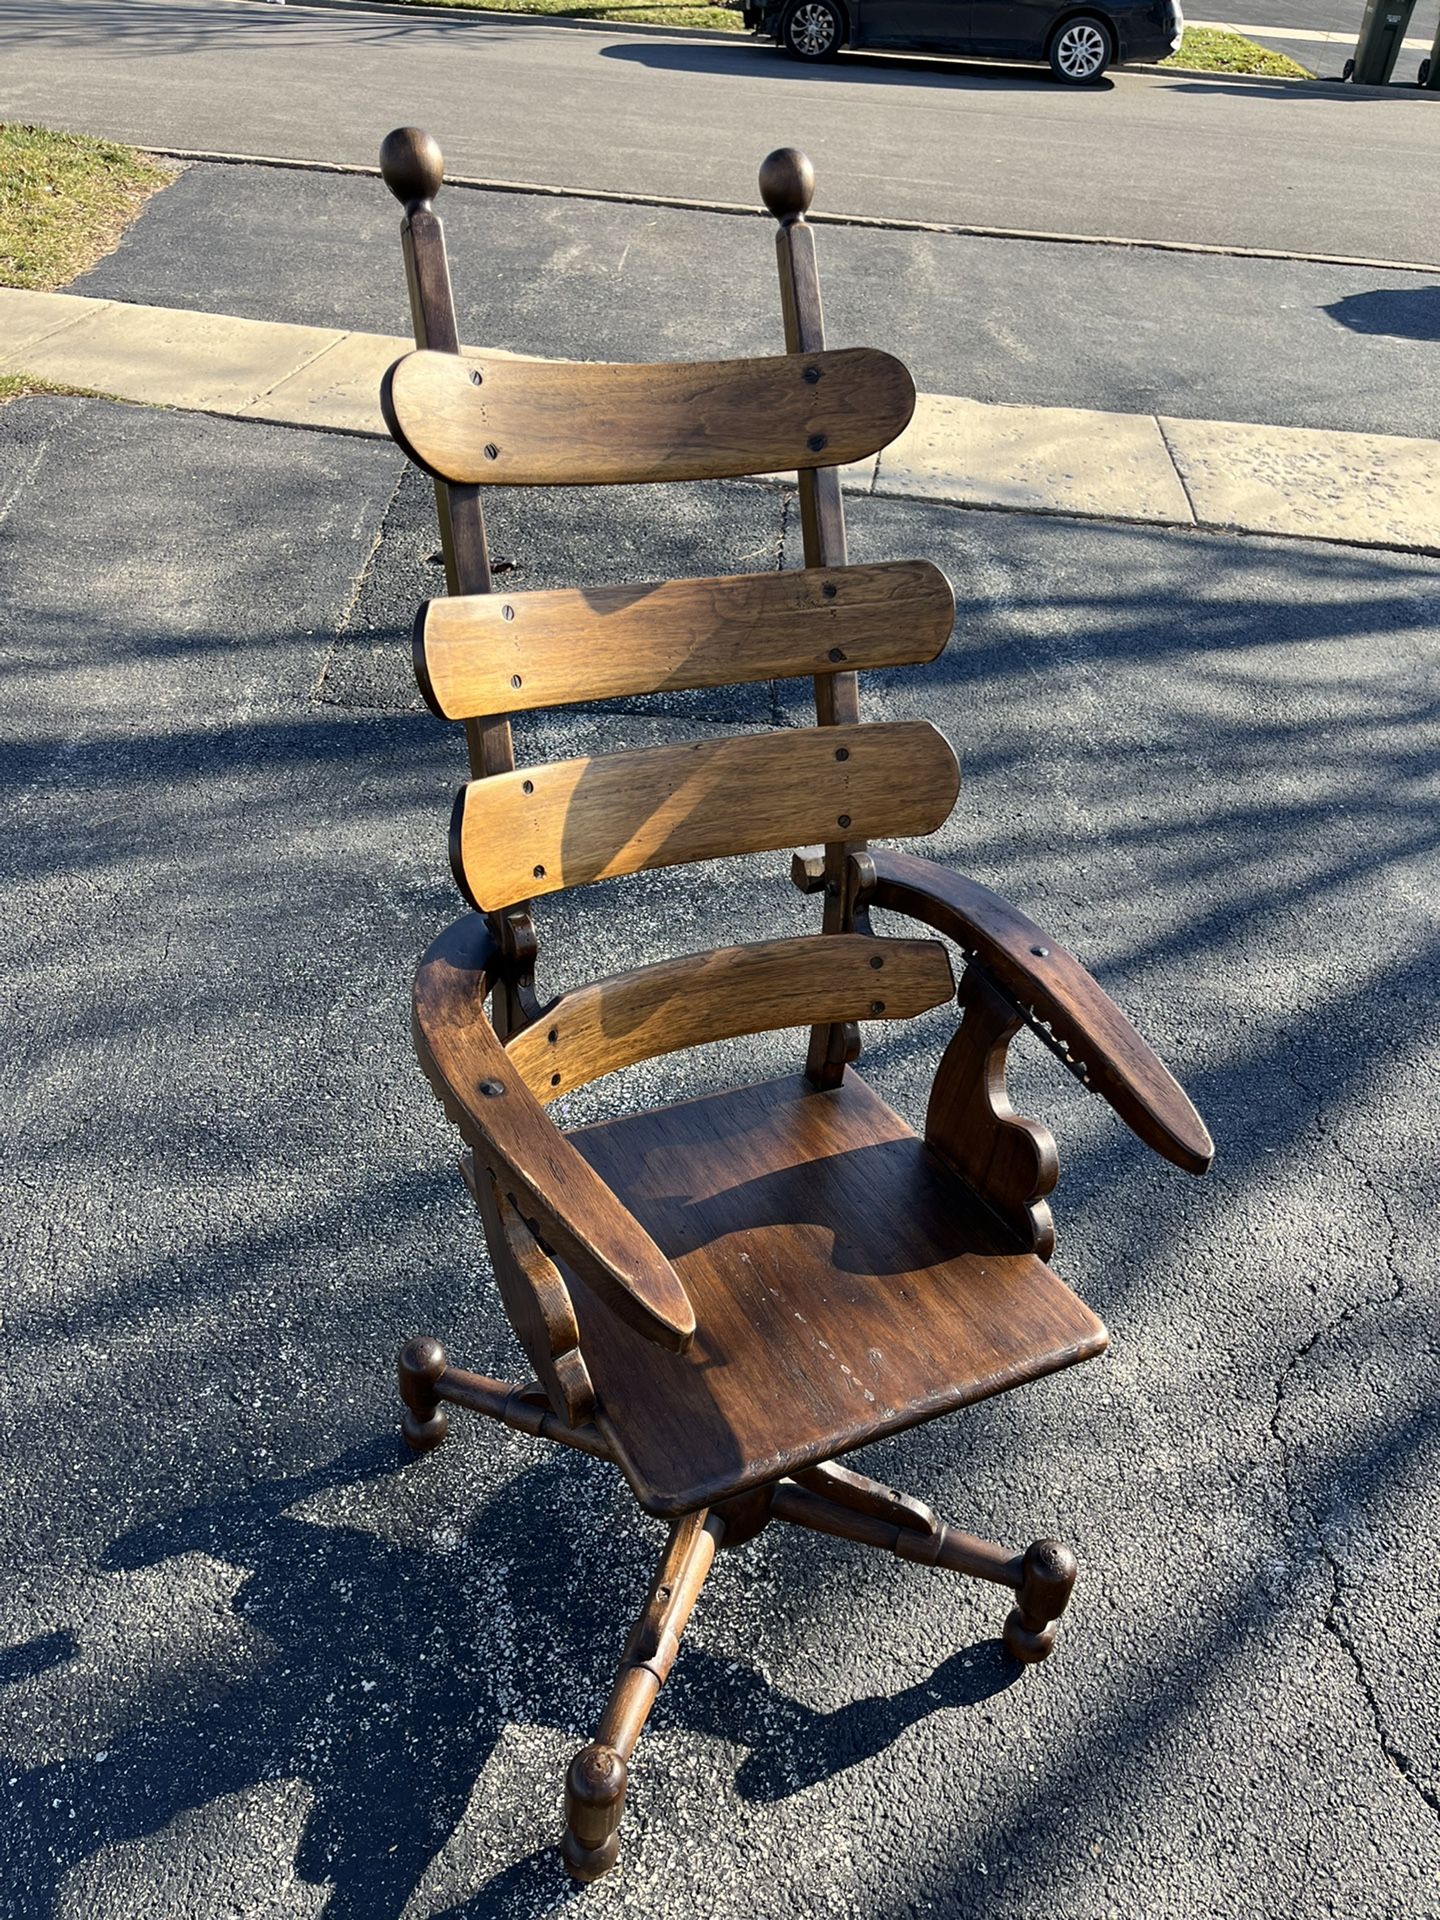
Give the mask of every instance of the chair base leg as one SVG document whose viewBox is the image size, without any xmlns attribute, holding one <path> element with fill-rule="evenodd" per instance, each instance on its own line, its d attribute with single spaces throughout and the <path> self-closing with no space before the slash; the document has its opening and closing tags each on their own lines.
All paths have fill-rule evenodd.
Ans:
<svg viewBox="0 0 1440 1920">
<path fill-rule="evenodd" d="M 399 1393 L 405 1408 L 401 1429 L 405 1442 L 415 1453 L 431 1451 L 443 1442 L 449 1431 L 448 1412 L 435 1391 L 436 1385 L 446 1370 L 447 1362 L 443 1347 L 433 1338 L 423 1336 L 409 1341 L 398 1356 L 397 1369 Z"/>
<path fill-rule="evenodd" d="M 678 1654 L 680 1637 L 707 1576 L 725 1528 L 722 1519 L 703 1510 L 681 1518 L 673 1526 L 644 1610 L 628 1640 L 617 1677 L 594 1740 L 578 1753 L 567 1772 L 565 1794 L 566 1829 L 561 1855 L 570 1874 L 580 1881 L 593 1881 L 616 1863 L 630 1761 L 653 1703 Z"/>
<path fill-rule="evenodd" d="M 1029 1665 L 1045 1659 L 1054 1647 L 1060 1617 L 1070 1599 L 1077 1573 L 1076 1557 L 1065 1544 L 1041 1538 L 1019 1555 L 946 1524 L 925 1504 L 832 1463 L 797 1474 L 776 1486 L 772 1517 L 890 1551 L 902 1558 L 946 1568 L 1011 1588 L 1017 1597 L 1001 1634 L 1006 1648 L 1014 1658 Z"/>
</svg>

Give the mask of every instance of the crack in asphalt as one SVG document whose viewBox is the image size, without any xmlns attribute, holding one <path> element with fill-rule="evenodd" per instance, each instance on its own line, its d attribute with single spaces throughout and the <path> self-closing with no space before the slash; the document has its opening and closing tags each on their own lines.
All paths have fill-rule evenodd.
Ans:
<svg viewBox="0 0 1440 1920">
<path fill-rule="evenodd" d="M 1407 1288 L 1397 1258 L 1400 1235 L 1389 1198 L 1323 1120 L 1319 1091 L 1290 1068 L 1290 1077 L 1316 1102 L 1312 1120 L 1321 1139 L 1355 1175 L 1359 1186 L 1373 1197 L 1387 1226 L 1387 1238 L 1382 1260 L 1392 1284 L 1387 1294 L 1367 1293 L 1345 1306 L 1338 1315 L 1323 1321 L 1291 1357 L 1277 1379 L 1269 1427 L 1280 1453 L 1287 1512 L 1294 1527 L 1306 1523 L 1330 1577 L 1330 1594 L 1322 1626 L 1347 1657 L 1368 1710 L 1379 1749 L 1398 1777 L 1440 1818 L 1440 1792 L 1418 1777 L 1413 1763 L 1386 1728 L 1382 1707 L 1373 1687 L 1361 1653 L 1343 1622 L 1344 1572 L 1340 1556 L 1331 1549 L 1315 1505 L 1300 1489 L 1292 1471 L 1290 1447 L 1281 1426 L 1289 1385 L 1321 1343 L 1342 1332 L 1365 1308 L 1383 1309 L 1403 1299 Z"/>
</svg>

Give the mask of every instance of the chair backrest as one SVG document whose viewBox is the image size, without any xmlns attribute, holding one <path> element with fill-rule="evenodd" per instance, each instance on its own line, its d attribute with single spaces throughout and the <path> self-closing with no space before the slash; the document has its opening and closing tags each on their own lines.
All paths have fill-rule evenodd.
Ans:
<svg viewBox="0 0 1440 1920">
<path fill-rule="evenodd" d="M 619 874 L 730 855 L 822 844 L 826 933 L 849 933 L 852 922 L 841 882 L 846 854 L 872 837 L 928 834 L 948 817 L 959 787 L 951 748 L 927 721 L 860 725 L 856 669 L 933 660 L 948 639 L 955 605 L 948 581 L 925 561 L 848 567 L 838 468 L 876 453 L 909 423 L 915 388 L 901 363 L 877 349 L 825 350 L 812 238 L 804 217 L 814 182 L 804 157 L 784 149 L 762 168 L 762 192 L 776 219 L 787 354 L 771 358 L 648 366 L 559 363 L 460 353 L 442 234 L 431 205 L 442 175 L 438 148 L 415 130 L 401 130 L 381 150 L 386 182 L 407 207 L 403 230 L 418 345 L 386 373 L 381 402 L 393 437 L 436 482 L 451 597 L 422 605 L 413 634 L 417 679 L 434 712 L 467 723 L 472 772 L 452 815 L 451 865 L 468 900 L 488 916 L 510 974 L 495 1020 L 503 1039 L 522 1035 L 537 1011 L 528 976 L 537 948 L 529 906 L 536 896 Z M 734 478 L 797 473 L 806 567 L 789 572 L 518 593 L 492 591 L 479 493 L 486 484 L 558 486 Z M 813 677 L 818 725 L 516 768 L 507 717 L 516 711 L 684 687 L 712 687 L 787 675 Z M 900 1002 L 848 982 L 847 961 L 822 994 L 827 1016 L 812 1028 L 809 1071 L 825 1084 L 855 1051 L 849 1025 L 857 1014 L 900 1015 Z M 737 969 L 713 963 L 723 955 L 693 956 L 696 977 L 727 1001 L 708 1037 L 735 1020 Z M 800 1005 L 784 956 L 776 956 L 765 977 L 787 981 L 780 1001 Z M 947 992 L 932 958 L 917 960 L 933 1005 Z M 662 997 L 676 1003 L 676 963 L 666 963 Z M 647 1006 L 662 989 L 654 982 L 634 993 Z M 596 1060 L 616 1053 L 588 1043 L 578 1052 Z M 870 949 L 855 964 L 884 965 Z"/>
</svg>

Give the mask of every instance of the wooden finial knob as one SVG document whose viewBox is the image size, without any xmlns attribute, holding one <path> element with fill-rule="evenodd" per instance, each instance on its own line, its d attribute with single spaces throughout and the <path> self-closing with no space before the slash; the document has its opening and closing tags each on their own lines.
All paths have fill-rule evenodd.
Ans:
<svg viewBox="0 0 1440 1920">
<path fill-rule="evenodd" d="M 803 218 L 813 199 L 815 182 L 814 169 L 807 155 L 797 149 L 787 147 L 772 151 L 763 162 L 759 171 L 759 186 L 762 199 L 773 216 L 785 226 Z"/>
<path fill-rule="evenodd" d="M 388 133 L 380 148 L 380 166 L 383 179 L 395 198 L 406 206 L 433 201 L 443 182 L 444 164 L 441 149 L 433 137 L 421 128 L 403 127 Z"/>
</svg>

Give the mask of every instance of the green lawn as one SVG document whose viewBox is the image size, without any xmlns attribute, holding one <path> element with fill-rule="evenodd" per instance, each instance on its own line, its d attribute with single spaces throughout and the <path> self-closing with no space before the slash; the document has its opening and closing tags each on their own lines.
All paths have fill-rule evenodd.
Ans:
<svg viewBox="0 0 1440 1920">
<path fill-rule="evenodd" d="M 173 169 L 123 146 L 23 125 L 0 123 L 0 285 L 41 290 L 60 288 L 109 252 L 150 194 L 173 178 Z"/>
<path fill-rule="evenodd" d="M 1262 47 L 1238 33 L 1217 29 L 1185 27 L 1181 46 L 1177 53 L 1161 63 L 1164 67 L 1195 71 L 1248 74 L 1284 78 L 1314 78 L 1309 71 L 1286 56 Z"/>
</svg>

